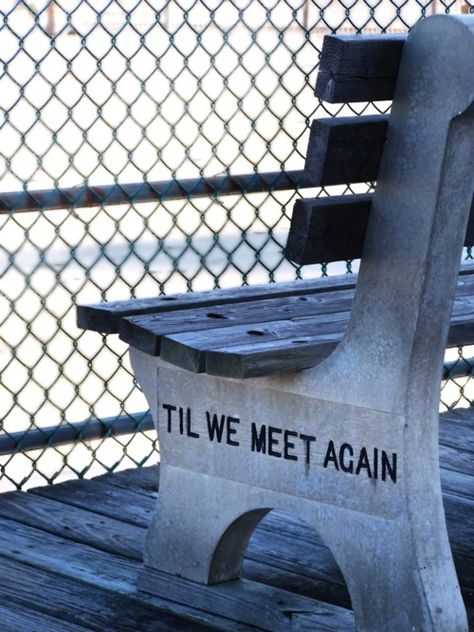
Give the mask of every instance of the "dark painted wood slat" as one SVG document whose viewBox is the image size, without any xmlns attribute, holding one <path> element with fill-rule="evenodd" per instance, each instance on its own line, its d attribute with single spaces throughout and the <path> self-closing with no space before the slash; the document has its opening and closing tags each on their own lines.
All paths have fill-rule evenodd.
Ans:
<svg viewBox="0 0 474 632">
<path fill-rule="evenodd" d="M 285 252 L 288 259 L 298 265 L 305 265 L 361 258 L 365 234 L 370 212 L 372 194 L 364 194 L 298 199 L 295 203 Z M 473 199 L 465 240 L 465 246 L 472 246 L 474 242 L 474 201 Z"/>
<path fill-rule="evenodd" d="M 341 275 L 337 276 L 278 283 L 274 283 L 191 293 L 161 296 L 143 299 L 134 299 L 78 306 L 77 311 L 78 326 L 82 328 L 107 333 L 118 333 L 120 320 L 125 317 L 152 314 L 156 314 L 208 306 L 246 302 L 269 298 L 280 298 L 299 294 L 329 292 L 333 289 L 338 290 L 354 287 L 354 279 L 352 275 Z"/>
<path fill-rule="evenodd" d="M 342 338 L 341 331 L 328 334 L 309 335 L 263 343 L 248 344 L 211 350 L 205 353 L 206 373 L 210 375 L 242 379 L 267 375 L 279 372 L 303 370 L 319 364 L 332 353 Z"/>
<path fill-rule="evenodd" d="M 235 288 L 148 298 L 144 299 L 137 299 L 79 306 L 78 311 L 79 326 L 88 329 L 105 333 L 117 333 L 121 318 L 136 315 L 156 314 L 171 311 L 222 304 L 243 302 L 273 297 L 280 297 L 292 295 L 330 292 L 354 288 L 357 275 L 349 275 L 345 274 L 320 278 L 242 287 Z M 473 274 L 473 266 L 463 266 L 460 271 L 460 275 Z M 474 236 L 474 224 L 472 232 Z"/>
<path fill-rule="evenodd" d="M 243 304 L 228 304 L 202 308 L 191 309 L 184 312 L 169 313 L 147 316 L 140 316 L 122 319 L 119 332 L 121 339 L 138 349 L 151 355 L 159 355 L 160 351 L 161 338 L 169 334 L 219 328 L 251 323 L 267 322 L 276 313 L 280 319 L 288 319 L 307 316 L 311 314 L 325 314 L 337 311 L 343 300 L 339 291 L 334 297 L 329 293 L 322 298 L 317 294 L 309 294 L 290 296 L 283 298 L 264 299 Z"/>
<path fill-rule="evenodd" d="M 347 320 L 341 319 L 331 323 L 331 333 L 324 333 L 324 323 L 321 327 L 321 333 L 304 335 L 305 327 L 299 329 L 297 322 L 295 326 L 296 336 L 289 335 L 284 339 L 268 340 L 260 343 L 257 336 L 255 342 L 244 341 L 240 344 L 208 350 L 205 354 L 205 362 L 206 372 L 211 375 L 244 379 L 289 370 L 301 370 L 317 364 L 327 357 L 341 340 L 347 325 Z M 474 299 L 463 298 L 455 300 L 448 339 L 448 347 L 470 344 L 474 344 Z M 315 322 L 308 329 L 319 330 Z M 315 321 L 319 318 L 315 315 Z"/>
<path fill-rule="evenodd" d="M 160 356 L 164 360 L 193 372 L 203 372 L 206 368 L 206 352 L 222 348 L 256 343 L 260 344 L 285 339 L 289 341 L 293 338 L 299 339 L 306 335 L 321 335 L 321 342 L 324 343 L 326 334 L 338 330 L 330 327 L 330 323 L 338 321 L 346 321 L 352 303 L 347 303 L 347 296 L 353 297 L 353 292 L 348 291 L 331 294 L 332 299 L 340 298 L 336 313 L 318 317 L 317 322 L 310 318 L 261 322 L 254 326 L 243 325 L 200 331 L 187 332 L 167 335 L 162 338 Z M 467 275 L 459 275 L 456 294 L 457 299 L 474 294 L 474 279 Z M 323 357 L 332 351 L 335 345 L 331 345 L 325 348 L 318 346 L 318 352 Z M 288 342 L 290 357 L 292 353 L 290 342 Z M 288 368 L 292 365 L 289 361 Z"/>
<path fill-rule="evenodd" d="M 315 186 L 324 186 L 376 181 L 380 161 L 385 140 L 389 115 L 373 115 L 371 116 L 335 117 L 314 120 L 311 127 L 305 162 L 304 173 L 305 181 Z"/>
<path fill-rule="evenodd" d="M 153 353 L 160 349 L 164 359 L 192 371 L 202 371 L 206 366 L 209 373 L 220 374 L 221 369 L 233 377 L 247 377 L 266 374 L 276 371 L 304 368 L 319 361 L 332 352 L 345 328 L 353 294 L 352 289 L 309 297 L 316 308 L 310 310 L 315 319 L 301 317 L 290 319 L 284 318 L 289 312 L 284 313 L 270 301 L 259 305 L 264 307 L 263 318 L 276 313 L 281 321 L 258 321 L 263 311 L 252 310 L 252 319 L 245 315 L 246 324 L 234 325 L 235 306 L 230 306 L 232 319 L 207 319 L 207 310 L 199 312 L 190 310 L 190 322 L 178 314 L 165 316 L 174 320 L 178 333 L 166 333 L 170 323 L 157 316 L 152 320 L 145 316 L 126 322 L 129 329 L 126 340 L 133 345 Z M 462 269 L 458 281 L 450 342 L 453 346 L 468 341 L 473 334 L 469 318 L 474 312 L 467 298 L 474 294 L 474 276 L 466 273 L 473 268 L 469 266 Z M 144 339 L 141 348 L 137 341 L 138 335 Z M 460 316 L 464 311 L 467 315 L 465 319 Z M 339 332 L 339 336 L 327 336 Z M 218 368 L 225 363 L 226 368 Z"/>
<path fill-rule="evenodd" d="M 290 320 L 281 320 L 242 325 L 231 327 L 167 335 L 162 338 L 160 357 L 164 360 L 193 372 L 204 372 L 206 368 L 206 354 L 214 349 L 226 348 L 256 343 L 260 345 L 267 343 L 271 346 L 278 341 L 288 347 L 288 368 L 292 363 L 292 351 L 290 342 L 309 336 L 318 341 L 318 352 L 324 357 L 333 350 L 339 339 L 339 335 L 331 336 L 341 331 L 340 321 L 347 322 L 349 313 L 345 311 L 319 315 L 316 320 L 312 316 Z M 272 372 L 271 358 L 267 357 L 267 369 L 261 368 Z M 296 361 L 295 368 L 301 368 L 301 362 Z M 298 354 L 298 345 L 294 344 L 294 352 Z M 340 309 L 345 309 L 342 303 Z"/>
<path fill-rule="evenodd" d="M 349 314 L 347 310 L 335 313 L 288 320 L 273 321 L 216 329 L 167 335 L 162 338 L 160 357 L 164 360 L 189 371 L 221 375 L 220 371 L 227 370 L 231 377 L 252 377 L 270 374 L 279 371 L 300 370 L 308 366 L 313 366 L 327 357 L 336 348 L 347 325 Z M 458 324 L 456 330 L 452 332 L 455 337 L 453 344 L 460 339 L 465 340 L 472 328 L 470 325 L 467 332 Z M 228 368 L 223 367 L 224 355 Z M 346 307 L 341 304 L 341 311 Z"/>
<path fill-rule="evenodd" d="M 256 626 L 260 629 L 276 632 L 290 629 L 299 630 L 308 629 L 326 631 L 354 630 L 354 620 L 351 612 L 335 606 L 316 601 L 278 589 L 249 581 L 244 579 L 211 586 L 204 586 L 200 584 L 153 570 L 145 567 L 139 573 L 139 585 L 153 594 L 193 604 L 196 608 L 222 615 Z M 304 612 L 306 616 L 297 616 Z"/>
<path fill-rule="evenodd" d="M 383 35 L 375 36 L 352 35 L 348 36 L 332 35 L 326 36 L 323 43 L 320 66 L 316 86 L 315 95 L 322 100 L 335 103 L 373 101 L 380 100 L 392 100 L 403 47 L 407 36 L 399 35 Z"/>
<path fill-rule="evenodd" d="M 335 196 L 320 198 L 306 198 L 298 199 L 294 205 L 289 234 L 285 250 L 286 258 L 299 265 L 303 265 L 360 258 L 370 211 L 372 194 L 358 194 L 347 196 Z"/>
<path fill-rule="evenodd" d="M 0 601 L 4 604 L 7 614 L 5 619 L 0 619 L 2 632 L 5 628 L 3 624 L 10 619 L 11 613 L 26 607 L 34 608 L 35 613 L 34 626 L 14 628 L 15 632 L 38 631 L 44 616 L 57 618 L 62 624 L 57 629 L 61 632 L 67 632 L 69 623 L 85 627 L 79 629 L 100 632 L 158 632 L 190 631 L 190 623 L 154 606 L 132 596 L 120 594 L 114 591 L 91 585 L 46 571 L 9 560 L 1 559 L 0 563 L 2 570 L 2 580 L 0 584 Z M 194 630 L 209 630 L 195 620 L 192 624 Z M 44 630 L 48 632 L 52 629 L 45 626 Z"/>
</svg>

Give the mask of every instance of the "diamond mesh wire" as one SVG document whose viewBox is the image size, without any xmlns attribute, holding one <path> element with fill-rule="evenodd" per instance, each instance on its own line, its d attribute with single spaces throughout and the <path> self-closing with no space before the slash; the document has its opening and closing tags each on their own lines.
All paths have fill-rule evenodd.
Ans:
<svg viewBox="0 0 474 632">
<path fill-rule="evenodd" d="M 312 95 L 322 37 L 329 32 L 403 32 L 432 12 L 474 12 L 474 4 L 457 1 L 333 0 L 94 0 L 4 0 L 0 10 L 1 92 L 0 191 L 29 190 L 88 184 L 118 184 L 184 177 L 302 168 L 309 124 L 315 115 L 340 113 L 344 108 L 321 106 Z M 158 203 L 136 203 L 47 211 L 2 215 L 0 219 L 0 413 L 3 434 L 27 437 L 29 432 L 134 413 L 147 407 L 135 386 L 122 342 L 75 328 L 75 304 L 80 303 L 278 280 L 351 270 L 351 262 L 297 270 L 282 256 L 295 192 L 266 193 L 213 199 L 195 199 Z M 109 436 L 25 451 L 19 442 L 14 452 L 0 456 L 0 489 L 26 487 L 67 477 L 90 475 L 158 458 L 152 434 L 141 431 L 138 417 L 136 433 L 118 437 Z M 448 380 L 441 391 L 444 408 L 472 400 L 471 379 Z M 373 106 L 362 105 L 356 112 L 369 111 Z"/>
</svg>

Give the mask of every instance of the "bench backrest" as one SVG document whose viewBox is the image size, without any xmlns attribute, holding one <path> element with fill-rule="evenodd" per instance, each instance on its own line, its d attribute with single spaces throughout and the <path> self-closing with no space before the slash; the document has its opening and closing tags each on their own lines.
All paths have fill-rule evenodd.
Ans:
<svg viewBox="0 0 474 632">
<path fill-rule="evenodd" d="M 348 103 L 392 100 L 406 36 L 342 36 L 333 35 L 325 37 L 315 93 L 322 100 L 331 103 Z M 389 114 L 342 117 L 317 119 L 312 122 L 305 163 L 304 174 L 305 183 L 320 187 L 361 183 L 372 183 L 378 180 L 378 173 L 389 122 Z M 295 203 L 286 251 L 287 258 L 300 265 L 311 264 L 360 258 L 373 197 L 372 193 L 300 199 Z M 464 243 L 468 246 L 474 245 L 474 203 L 473 199 Z"/>
<path fill-rule="evenodd" d="M 404 44 L 387 131 L 363 242 L 361 266 L 349 325 L 344 339 L 330 360 L 337 366 L 342 381 L 347 374 L 347 394 L 363 392 L 362 383 L 378 382 L 379 394 L 367 393 L 367 405 L 372 406 L 382 395 L 390 408 L 412 386 L 434 403 L 437 399 L 441 369 L 457 275 L 473 196 L 474 141 L 474 17 L 459 18 L 437 16 L 418 24 Z M 339 92 L 337 88 L 337 73 L 322 72 L 327 77 L 318 86 L 328 85 L 330 94 L 342 93 L 345 100 L 350 92 L 346 84 Z M 359 195 L 347 195 L 341 204 L 356 208 L 364 205 Z M 362 87 L 356 82 L 356 100 L 362 99 Z M 355 379 L 353 368 L 357 365 L 359 378 Z M 348 221 L 347 236 L 351 237 L 351 225 Z M 323 58 L 323 69 L 329 65 Z"/>
</svg>

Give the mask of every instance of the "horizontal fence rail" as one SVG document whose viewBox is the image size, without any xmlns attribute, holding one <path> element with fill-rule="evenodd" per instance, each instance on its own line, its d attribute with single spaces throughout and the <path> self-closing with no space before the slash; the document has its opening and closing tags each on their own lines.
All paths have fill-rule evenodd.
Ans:
<svg viewBox="0 0 474 632">
<path fill-rule="evenodd" d="M 70 207 L 82 208 L 133 203 L 159 202 L 195 198 L 282 191 L 313 187 L 313 185 L 303 180 L 303 170 L 231 175 L 150 182 L 96 186 L 73 187 L 62 189 L 35 190 L 0 193 L 0 213 L 14 213 L 47 210 L 63 210 Z"/>
</svg>

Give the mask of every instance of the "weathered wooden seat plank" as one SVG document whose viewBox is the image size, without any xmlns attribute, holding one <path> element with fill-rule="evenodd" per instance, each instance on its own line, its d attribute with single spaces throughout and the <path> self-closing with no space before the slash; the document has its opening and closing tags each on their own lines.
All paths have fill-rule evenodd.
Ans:
<svg viewBox="0 0 474 632">
<path fill-rule="evenodd" d="M 218 290 L 171 295 L 166 295 L 144 299 L 136 299 L 98 303 L 89 305 L 79 305 L 77 311 L 77 321 L 79 327 L 104 333 L 117 333 L 122 319 L 126 317 L 159 314 L 168 312 L 216 306 L 225 304 L 244 303 L 262 299 L 281 298 L 303 294 L 323 293 L 353 288 L 355 284 L 354 278 L 349 275 L 304 280 L 300 280 L 297 286 L 292 282 L 268 284 Z"/>
<path fill-rule="evenodd" d="M 304 294 L 282 299 L 262 299 L 247 303 L 249 310 L 242 313 L 238 303 L 217 305 L 216 309 L 200 308 L 187 310 L 184 315 L 180 312 L 170 312 L 124 318 L 120 327 L 120 338 L 149 355 L 159 355 L 164 360 L 191 371 L 241 378 L 270 374 L 276 371 L 297 370 L 312 366 L 330 355 L 341 339 L 347 326 L 354 293 L 353 289 L 337 290 L 333 287 L 329 293 Z M 474 343 L 474 276 L 472 266 L 468 266 L 459 277 L 448 342 L 448 346 Z M 278 316 L 279 320 L 267 321 L 268 314 Z"/>
</svg>

